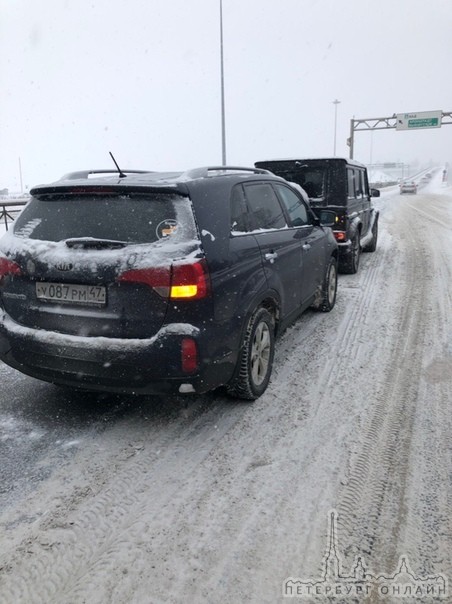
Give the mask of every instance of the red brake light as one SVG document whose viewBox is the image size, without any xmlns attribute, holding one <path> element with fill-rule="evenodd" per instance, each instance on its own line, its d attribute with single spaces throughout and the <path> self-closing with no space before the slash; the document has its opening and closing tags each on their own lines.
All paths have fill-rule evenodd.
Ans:
<svg viewBox="0 0 452 604">
<path fill-rule="evenodd" d="M 201 260 L 197 262 L 189 264 L 177 264 L 173 266 L 170 295 L 170 299 L 179 299 L 183 298 L 190 299 L 201 299 L 207 297 L 210 292 L 210 286 L 208 270 L 205 260 Z"/>
<path fill-rule="evenodd" d="M 183 338 L 181 344 L 181 353 L 182 371 L 185 373 L 192 373 L 196 371 L 198 367 L 198 359 L 196 343 L 192 338 Z"/>
<path fill-rule="evenodd" d="M 134 269 L 126 271 L 119 276 L 117 280 L 118 282 L 141 283 L 146 285 L 156 290 L 162 297 L 166 297 L 169 295 L 170 287 L 170 267 L 153 267 L 155 268 Z"/>
<path fill-rule="evenodd" d="M 21 270 L 19 265 L 15 262 L 3 257 L 0 257 L 0 285 L 6 276 L 12 275 L 12 276 L 21 274 Z"/>
<path fill-rule="evenodd" d="M 347 240 L 347 236 L 345 232 L 341 231 L 333 231 L 335 237 L 338 242 L 342 242 Z"/>
<path fill-rule="evenodd" d="M 171 267 L 162 267 L 138 269 L 132 269 L 121 274 L 117 279 L 118 282 L 141 283 L 153 288 L 159 295 L 173 299 L 201 299 L 207 297 L 210 293 L 210 283 L 208 269 L 205 260 L 200 260 L 194 263 L 176 264 Z"/>
</svg>

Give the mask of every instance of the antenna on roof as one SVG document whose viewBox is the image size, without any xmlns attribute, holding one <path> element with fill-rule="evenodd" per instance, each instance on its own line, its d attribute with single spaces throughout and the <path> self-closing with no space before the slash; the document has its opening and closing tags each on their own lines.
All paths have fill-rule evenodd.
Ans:
<svg viewBox="0 0 452 604">
<path fill-rule="evenodd" d="M 109 153 L 119 173 L 119 177 L 122 178 L 126 177 L 127 175 L 121 171 L 121 170 L 113 155 L 111 151 Z"/>
</svg>

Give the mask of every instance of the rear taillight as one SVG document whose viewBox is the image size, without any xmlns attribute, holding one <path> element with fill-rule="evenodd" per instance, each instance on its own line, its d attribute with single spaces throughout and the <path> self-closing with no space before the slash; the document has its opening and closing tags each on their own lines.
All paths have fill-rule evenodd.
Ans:
<svg viewBox="0 0 452 604">
<path fill-rule="evenodd" d="M 198 359 L 196 343 L 192 338 L 183 338 L 181 344 L 181 361 L 182 371 L 185 373 L 193 373 L 197 370 L 198 366 Z"/>
<path fill-rule="evenodd" d="M 0 284 L 2 284 L 5 277 L 10 276 L 20 275 L 21 271 L 20 266 L 15 262 L 8 259 L 4 257 L 0 257 Z"/>
<path fill-rule="evenodd" d="M 208 269 L 205 260 L 201 260 L 194 263 L 188 264 L 179 264 L 173 265 L 171 282 L 170 299 L 201 299 L 207 297 L 210 292 L 210 283 Z"/>
<path fill-rule="evenodd" d="M 347 240 L 347 235 L 345 232 L 341 231 L 333 231 L 335 237 L 337 242 L 343 242 Z"/>
<path fill-rule="evenodd" d="M 207 297 L 210 293 L 210 282 L 208 269 L 205 260 L 200 260 L 194 263 L 175 264 L 171 267 L 163 267 L 139 269 L 132 269 L 121 274 L 118 278 L 118 282 L 141 283 L 153 288 L 159 295 L 173 299 L 201 299 Z"/>
<path fill-rule="evenodd" d="M 170 289 L 171 278 L 170 267 L 157 267 L 155 268 L 133 269 L 123 273 L 117 278 L 118 282 L 141 283 L 153 288 L 157 293 L 163 297 L 168 297 Z"/>
</svg>

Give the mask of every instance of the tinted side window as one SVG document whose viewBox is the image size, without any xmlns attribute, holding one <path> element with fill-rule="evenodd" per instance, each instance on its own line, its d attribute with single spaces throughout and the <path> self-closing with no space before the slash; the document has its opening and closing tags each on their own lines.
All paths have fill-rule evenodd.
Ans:
<svg viewBox="0 0 452 604">
<path fill-rule="evenodd" d="M 363 186 L 362 188 L 364 196 L 369 197 L 369 188 L 368 181 L 367 172 L 363 170 L 362 173 L 362 178 Z"/>
<path fill-rule="evenodd" d="M 362 197 L 362 190 L 363 190 L 361 182 L 362 182 L 360 173 L 362 172 L 359 169 L 347 168 L 348 197 L 353 199 Z"/>
<path fill-rule="evenodd" d="M 357 197 L 362 198 L 364 194 L 364 171 L 362 170 L 356 170 L 357 184 Z"/>
<path fill-rule="evenodd" d="M 275 193 L 271 185 L 266 183 L 253 184 L 245 185 L 245 192 L 250 210 L 253 216 L 254 228 L 271 229 L 277 229 L 287 226 L 286 221 L 281 206 Z"/>
<path fill-rule="evenodd" d="M 247 232 L 251 230 L 250 216 L 248 210 L 242 186 L 235 186 L 232 192 L 231 201 L 231 232 Z"/>
<path fill-rule="evenodd" d="M 304 204 L 294 192 L 286 186 L 277 184 L 275 188 L 285 207 L 289 216 L 292 226 L 302 226 L 309 223 L 308 212 Z"/>
</svg>

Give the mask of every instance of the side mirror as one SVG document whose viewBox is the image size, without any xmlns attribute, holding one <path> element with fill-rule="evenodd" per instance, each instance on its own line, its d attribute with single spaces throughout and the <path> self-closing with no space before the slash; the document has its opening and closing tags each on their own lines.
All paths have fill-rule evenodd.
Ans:
<svg viewBox="0 0 452 604">
<path fill-rule="evenodd" d="M 380 191 L 378 189 L 372 188 L 370 189 L 371 197 L 380 197 Z"/>
</svg>

